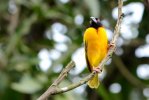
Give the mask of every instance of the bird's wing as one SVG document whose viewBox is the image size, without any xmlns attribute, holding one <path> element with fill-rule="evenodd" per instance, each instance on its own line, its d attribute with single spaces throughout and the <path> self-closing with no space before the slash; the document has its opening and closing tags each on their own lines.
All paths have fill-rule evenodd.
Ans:
<svg viewBox="0 0 149 100">
<path fill-rule="evenodd" d="M 89 62 L 87 54 L 87 42 L 85 40 L 85 56 L 88 68 L 91 73 L 92 69 L 90 68 L 92 68 Z"/>
</svg>

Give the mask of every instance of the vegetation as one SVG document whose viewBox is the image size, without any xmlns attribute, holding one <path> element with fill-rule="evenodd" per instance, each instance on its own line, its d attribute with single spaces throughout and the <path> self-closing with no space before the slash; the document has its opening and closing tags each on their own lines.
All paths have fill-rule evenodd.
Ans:
<svg viewBox="0 0 149 100">
<path fill-rule="evenodd" d="M 77 56 L 79 51 L 79 55 L 83 56 L 82 50 L 83 44 L 83 33 L 89 24 L 90 16 L 99 17 L 106 28 L 110 40 L 110 35 L 112 35 L 116 22 L 115 12 L 114 8 L 117 7 L 117 0 L 27 0 L 0 0 L 0 100 L 35 100 L 49 87 L 58 76 L 63 67 L 65 67 L 70 60 L 77 58 L 83 64 L 79 65 L 76 61 L 76 66 L 69 74 L 66 79 L 59 85 L 63 86 L 79 81 L 82 77 L 86 76 L 89 72 L 87 68 L 84 64 L 84 60 L 79 56 Z M 49 100 L 145 100 L 149 99 L 149 76 L 148 72 L 149 66 L 149 55 L 148 51 L 149 41 L 149 25 L 148 21 L 149 15 L 149 4 L 148 0 L 140 1 L 142 0 L 125 0 L 124 5 L 124 13 L 125 15 L 121 29 L 121 35 L 118 41 L 118 46 L 116 51 L 111 60 L 106 65 L 101 77 L 101 81 L 100 87 L 96 90 L 91 90 L 86 84 L 66 93 L 55 95 L 49 98 Z M 137 4 L 141 6 L 135 5 L 135 10 L 133 10 L 134 4 Z M 83 68 L 79 70 L 78 68 Z"/>
</svg>

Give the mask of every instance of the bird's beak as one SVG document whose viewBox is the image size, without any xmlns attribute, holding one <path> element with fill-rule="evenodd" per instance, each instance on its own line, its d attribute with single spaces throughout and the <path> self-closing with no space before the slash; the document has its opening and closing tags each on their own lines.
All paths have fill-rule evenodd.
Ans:
<svg viewBox="0 0 149 100">
<path fill-rule="evenodd" d="M 91 21 L 92 21 L 96 23 L 97 23 L 97 21 L 95 17 L 90 17 Z"/>
</svg>

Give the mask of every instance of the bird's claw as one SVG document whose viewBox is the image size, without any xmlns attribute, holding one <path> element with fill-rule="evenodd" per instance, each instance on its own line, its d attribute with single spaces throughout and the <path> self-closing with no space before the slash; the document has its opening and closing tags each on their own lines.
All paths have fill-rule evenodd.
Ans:
<svg viewBox="0 0 149 100">
<path fill-rule="evenodd" d="M 97 73 L 101 73 L 102 71 L 102 69 L 98 67 L 94 67 L 93 70 L 94 71 Z"/>
<path fill-rule="evenodd" d="M 113 43 L 108 44 L 108 50 L 111 48 L 115 47 L 115 43 L 111 42 Z"/>
<path fill-rule="evenodd" d="M 113 43 L 111 43 L 108 45 L 109 47 L 110 48 L 115 46 L 115 43 L 111 42 Z"/>
</svg>

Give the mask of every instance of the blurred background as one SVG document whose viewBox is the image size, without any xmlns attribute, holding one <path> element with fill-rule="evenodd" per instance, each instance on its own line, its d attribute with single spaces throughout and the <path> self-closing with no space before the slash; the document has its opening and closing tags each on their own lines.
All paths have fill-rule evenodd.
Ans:
<svg viewBox="0 0 149 100">
<path fill-rule="evenodd" d="M 36 100 L 52 83 L 58 76 L 61 71 L 71 59 L 75 61 L 76 67 L 72 69 L 67 77 L 60 85 L 62 87 L 67 86 L 73 82 L 78 82 L 83 77 L 89 74 L 86 64 L 84 54 L 83 33 L 89 25 L 90 16 L 98 17 L 107 30 L 109 42 L 112 37 L 117 18 L 117 0 L 0 0 L 0 100 Z M 121 28 L 121 33 L 118 39 L 117 48 L 115 53 L 112 58 L 107 62 L 103 72 L 100 76 L 101 83 L 99 88 L 95 90 L 90 90 L 86 84 L 66 93 L 53 96 L 48 99 L 51 100 L 149 100 L 149 0 L 124 0 L 124 4 L 123 11 L 125 15 Z"/>
</svg>

